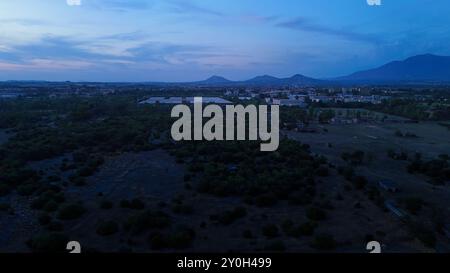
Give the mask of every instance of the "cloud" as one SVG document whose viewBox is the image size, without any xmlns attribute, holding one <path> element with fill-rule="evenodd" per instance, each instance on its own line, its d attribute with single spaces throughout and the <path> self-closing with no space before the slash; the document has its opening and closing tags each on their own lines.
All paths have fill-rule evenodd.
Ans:
<svg viewBox="0 0 450 273">
<path fill-rule="evenodd" d="M 169 0 L 171 1 L 167 1 L 170 5 L 172 11 L 177 13 L 184 14 L 202 14 L 207 15 L 218 16 L 220 17 L 225 15 L 224 13 L 195 4 L 193 1 L 187 0 L 182 1 L 180 0 Z"/>
<path fill-rule="evenodd" d="M 271 23 L 279 19 L 279 17 L 277 16 L 268 16 L 249 14 L 245 14 L 247 15 L 242 15 L 238 17 L 237 16 L 238 21 L 243 23 L 260 24 Z"/>
<path fill-rule="evenodd" d="M 359 33 L 344 29 L 338 29 L 314 23 L 305 18 L 299 17 L 294 19 L 276 24 L 277 27 L 279 27 L 302 31 L 316 33 L 333 36 L 339 37 L 347 40 L 371 43 L 378 43 L 380 39 L 378 37 L 368 34 Z"/>
<path fill-rule="evenodd" d="M 63 70 L 61 69 L 68 70 L 76 70 L 85 69 L 94 65 L 94 64 L 86 61 L 64 60 L 63 59 L 59 60 L 45 59 L 33 59 L 23 63 L 12 63 L 0 61 L 0 70 L 14 71 L 29 70 Z"/>
<path fill-rule="evenodd" d="M 119 12 L 124 12 L 132 10 L 144 10 L 148 9 L 152 7 L 154 3 L 154 1 L 150 0 L 92 0 L 92 2 L 88 2 L 89 6 L 90 7 L 101 10 L 109 10 Z"/>
<path fill-rule="evenodd" d="M 134 37 L 134 33 L 126 33 L 85 40 L 78 40 L 56 36 L 47 36 L 38 41 L 24 45 L 18 45 L 13 48 L 0 47 L 0 70 L 29 70 L 41 67 L 46 70 L 55 69 L 63 70 L 66 68 L 70 70 L 88 68 L 104 68 L 111 69 L 128 67 L 145 69 L 146 66 L 165 68 L 174 68 L 181 65 L 187 69 L 187 65 L 206 66 L 214 65 L 218 67 L 249 62 L 247 56 L 233 54 L 221 48 L 206 45 L 182 44 L 154 41 L 139 41 L 126 45 L 120 40 L 129 36 Z M 117 43 L 103 43 L 115 38 L 119 39 Z"/>
<path fill-rule="evenodd" d="M 135 31 L 133 32 L 119 33 L 108 35 L 102 36 L 97 39 L 101 39 L 106 40 L 121 41 L 139 41 L 148 38 L 149 34 L 146 33 L 141 31 Z"/>
<path fill-rule="evenodd" d="M 9 19 L 0 19 L 0 24 L 15 24 L 25 26 L 43 26 L 48 25 L 51 23 L 49 22 L 44 20 L 36 19 L 31 19 L 15 18 L 11 18 Z"/>
<path fill-rule="evenodd" d="M 82 0 L 66 0 L 67 5 L 72 6 L 81 6 L 82 4 Z"/>
</svg>

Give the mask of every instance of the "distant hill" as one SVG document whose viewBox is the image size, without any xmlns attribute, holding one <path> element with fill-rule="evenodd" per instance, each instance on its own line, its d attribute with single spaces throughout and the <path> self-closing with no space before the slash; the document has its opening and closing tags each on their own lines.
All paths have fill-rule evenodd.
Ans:
<svg viewBox="0 0 450 273">
<path fill-rule="evenodd" d="M 260 76 L 254 78 L 243 82 L 244 83 L 250 85 L 255 85 L 278 86 L 288 86 L 297 85 L 301 86 L 312 85 L 320 85 L 325 83 L 324 81 L 308 77 L 298 74 L 295 75 L 289 78 L 278 78 L 271 76 L 268 75 Z"/>
<path fill-rule="evenodd" d="M 223 77 L 214 75 L 214 76 L 211 77 L 203 81 L 195 82 L 197 84 L 213 85 L 222 84 L 228 84 L 233 82 Z"/>
<path fill-rule="evenodd" d="M 347 82 L 370 83 L 450 83 L 450 56 L 440 56 L 429 54 L 414 56 L 402 61 L 394 61 L 374 69 L 357 72 L 347 76 L 337 78 L 334 80 Z"/>
<path fill-rule="evenodd" d="M 191 83 L 190 84 L 200 85 L 223 86 L 269 86 L 273 87 L 288 86 L 296 85 L 303 86 L 307 86 L 318 85 L 326 83 L 325 81 L 315 79 L 298 74 L 288 78 L 279 78 L 272 76 L 268 75 L 258 76 L 254 78 L 248 80 L 242 81 L 232 81 L 220 76 L 213 76 L 205 80 Z"/>
</svg>

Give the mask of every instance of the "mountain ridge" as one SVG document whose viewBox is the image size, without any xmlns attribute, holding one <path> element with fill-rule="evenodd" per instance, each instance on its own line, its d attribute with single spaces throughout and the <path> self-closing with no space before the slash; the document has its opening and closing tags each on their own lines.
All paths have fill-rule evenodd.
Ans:
<svg viewBox="0 0 450 273">
<path fill-rule="evenodd" d="M 379 82 L 450 82 L 450 56 L 443 56 L 431 54 L 416 55 L 402 60 L 393 61 L 372 69 L 358 71 L 346 76 L 335 78 L 333 80 L 348 82 L 369 82 L 367 83 Z"/>
</svg>

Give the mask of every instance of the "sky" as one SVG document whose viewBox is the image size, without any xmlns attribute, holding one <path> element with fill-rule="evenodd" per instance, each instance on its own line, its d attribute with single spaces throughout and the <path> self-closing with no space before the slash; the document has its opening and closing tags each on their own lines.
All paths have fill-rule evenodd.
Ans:
<svg viewBox="0 0 450 273">
<path fill-rule="evenodd" d="M 340 76 L 364 69 L 372 68 L 393 60 L 400 60 L 415 55 L 429 53 L 440 55 L 450 55 L 450 0 L 381 0 L 381 5 L 368 5 L 367 0 L 0 0 L 0 80 L 99 81 L 192 81 L 205 79 L 213 75 L 219 75 L 234 80 L 244 80 L 255 76 L 268 74 L 279 77 L 287 77 L 298 74 L 319 78 Z"/>
</svg>

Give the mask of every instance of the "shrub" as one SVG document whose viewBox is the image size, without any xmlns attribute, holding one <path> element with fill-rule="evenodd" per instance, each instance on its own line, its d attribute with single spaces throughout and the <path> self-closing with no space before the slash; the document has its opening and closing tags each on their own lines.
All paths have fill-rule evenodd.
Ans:
<svg viewBox="0 0 450 273">
<path fill-rule="evenodd" d="M 220 214 L 211 216 L 211 220 L 215 220 L 224 225 L 229 225 L 236 221 L 237 220 L 246 216 L 247 214 L 247 210 L 243 207 L 236 207 L 236 208 L 232 210 L 226 211 Z"/>
<path fill-rule="evenodd" d="M 363 176 L 353 176 L 351 180 L 355 188 L 359 190 L 364 189 L 367 184 L 367 179 Z"/>
<path fill-rule="evenodd" d="M 102 202 L 101 200 L 100 207 L 101 209 L 108 210 L 113 208 L 113 203 L 111 201 L 107 200 L 103 200 Z"/>
<path fill-rule="evenodd" d="M 40 224 L 46 226 L 44 225 L 48 225 L 51 221 L 51 216 L 46 213 L 43 213 L 38 216 L 38 220 Z"/>
<path fill-rule="evenodd" d="M 320 234 L 322 235 L 318 235 L 315 237 L 311 246 L 316 249 L 319 250 L 328 251 L 332 250 L 336 248 L 336 241 L 335 241 L 333 236 L 329 234 Z"/>
<path fill-rule="evenodd" d="M 436 243 L 436 236 L 434 232 L 430 229 L 421 223 L 417 222 L 409 222 L 408 225 L 409 229 L 413 236 L 414 236 L 422 242 L 425 246 L 430 247 L 435 247 Z"/>
<path fill-rule="evenodd" d="M 43 209 L 48 212 L 53 212 L 57 210 L 59 206 L 59 204 L 55 201 L 54 200 L 50 200 L 50 201 L 46 203 Z"/>
<path fill-rule="evenodd" d="M 275 195 L 270 193 L 266 193 L 268 194 L 263 194 L 256 197 L 255 200 L 255 204 L 260 207 L 269 207 L 273 206 L 277 203 L 277 199 Z"/>
<path fill-rule="evenodd" d="M 130 203 L 130 209 L 138 210 L 142 210 L 145 209 L 145 203 L 139 199 L 133 199 Z"/>
<path fill-rule="evenodd" d="M 126 208 L 136 210 L 141 210 L 145 209 L 145 203 L 139 199 L 136 198 L 130 201 L 128 200 L 123 200 L 120 202 L 120 206 L 123 208 Z"/>
<path fill-rule="evenodd" d="M 33 194 L 36 191 L 37 187 L 36 185 L 29 183 L 25 184 L 24 184 L 17 187 L 17 193 L 20 195 L 25 196 L 29 196 Z"/>
<path fill-rule="evenodd" d="M 329 170 L 326 166 L 323 166 L 319 167 L 316 171 L 316 175 L 323 177 L 325 177 L 329 176 Z"/>
<path fill-rule="evenodd" d="M 1 184 L 0 182 L 0 197 L 3 196 L 5 196 L 9 194 L 11 189 L 10 188 L 10 187 L 4 184 Z"/>
<path fill-rule="evenodd" d="M 60 203 L 64 202 L 65 199 L 63 194 L 62 193 L 58 193 L 53 190 L 49 190 L 40 194 L 40 196 L 34 199 L 31 204 L 31 208 L 34 209 L 40 210 L 45 209 L 45 208 L 49 202 L 50 203 L 48 209 L 52 210 L 55 207 L 55 203 L 56 203 L 58 207 Z"/>
<path fill-rule="evenodd" d="M 11 209 L 11 208 L 10 204 L 6 203 L 0 203 L 0 211 L 7 211 Z"/>
<path fill-rule="evenodd" d="M 192 243 L 195 238 L 195 231 L 189 228 L 179 227 L 174 231 L 167 235 L 163 234 L 160 232 L 154 232 L 149 235 L 149 242 L 152 249 L 158 250 L 166 248 L 180 249 L 184 249 L 189 247 Z"/>
<path fill-rule="evenodd" d="M 130 201 L 128 200 L 121 200 L 120 203 L 120 207 L 123 208 L 129 208 L 130 206 Z"/>
<path fill-rule="evenodd" d="M 253 238 L 253 235 L 251 231 L 249 230 L 244 230 L 242 235 L 243 237 L 244 238 L 249 239 Z"/>
<path fill-rule="evenodd" d="M 132 216 L 126 221 L 125 225 L 125 229 L 133 232 L 134 233 L 140 233 L 149 229 L 158 228 L 164 228 L 170 225 L 171 222 L 169 216 L 163 212 L 157 211 L 148 210 L 143 212 L 140 212 Z"/>
<path fill-rule="evenodd" d="M 300 235 L 307 236 L 311 236 L 314 234 L 316 227 L 317 229 L 317 224 L 313 222 L 307 222 L 302 224 L 298 227 L 298 231 Z"/>
<path fill-rule="evenodd" d="M 267 244 L 264 248 L 265 251 L 267 251 L 282 252 L 286 250 L 286 247 L 283 241 L 274 241 L 276 242 L 271 242 Z"/>
<path fill-rule="evenodd" d="M 279 234 L 279 230 L 277 226 L 273 224 L 269 224 L 264 226 L 263 227 L 262 231 L 263 235 L 269 238 L 273 238 L 278 236 Z"/>
<path fill-rule="evenodd" d="M 178 249 L 184 249 L 190 246 L 195 237 L 195 231 L 189 228 L 180 228 L 174 232 L 170 233 L 168 240 L 169 241 L 169 245 L 171 248 Z"/>
<path fill-rule="evenodd" d="M 413 197 L 409 198 L 404 199 L 404 203 L 406 208 L 410 213 L 415 214 L 416 214 L 422 209 L 423 203 L 422 199 Z"/>
<path fill-rule="evenodd" d="M 117 223 L 113 221 L 107 221 L 103 222 L 100 222 L 96 230 L 97 234 L 101 236 L 109 236 L 114 234 L 118 232 L 119 231 L 119 227 Z"/>
<path fill-rule="evenodd" d="M 150 233 L 148 240 L 150 245 L 153 250 L 159 250 L 170 247 L 169 246 L 166 238 L 163 233 L 157 232 Z"/>
<path fill-rule="evenodd" d="M 320 208 L 312 207 L 307 210 L 306 214 L 309 219 L 315 221 L 321 221 L 326 219 L 326 212 Z"/>
<path fill-rule="evenodd" d="M 82 205 L 76 204 L 67 204 L 60 209 L 58 213 L 58 219 L 63 220 L 72 220 L 80 218 L 86 211 L 86 210 Z"/>
<path fill-rule="evenodd" d="M 317 224 L 313 222 L 307 222 L 298 226 L 295 226 L 293 222 L 290 220 L 286 220 L 282 225 L 283 231 L 284 231 L 286 235 L 293 237 L 298 238 L 302 236 L 309 236 L 313 235 L 315 230 L 317 226 Z"/>
<path fill-rule="evenodd" d="M 47 226 L 47 230 L 55 232 L 63 231 L 64 227 L 62 223 L 58 221 L 51 221 Z"/>
<path fill-rule="evenodd" d="M 29 240 L 28 244 L 32 251 L 37 252 L 52 252 L 50 253 L 59 252 L 66 252 L 66 246 L 69 241 L 69 239 L 66 235 L 58 233 L 49 233 L 47 234 L 38 235 Z"/>
<path fill-rule="evenodd" d="M 177 214 L 192 214 L 193 212 L 193 207 L 191 205 L 183 204 L 176 204 L 172 206 L 172 211 Z"/>
</svg>

